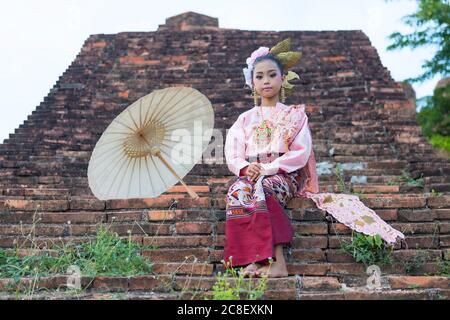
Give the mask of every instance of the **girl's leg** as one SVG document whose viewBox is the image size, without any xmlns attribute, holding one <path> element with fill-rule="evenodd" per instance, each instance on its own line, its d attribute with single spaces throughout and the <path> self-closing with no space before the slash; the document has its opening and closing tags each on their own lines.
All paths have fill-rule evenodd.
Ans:
<svg viewBox="0 0 450 320">
<path fill-rule="evenodd" d="M 276 259 L 271 265 L 267 266 L 263 266 L 258 269 L 257 274 L 258 275 L 266 275 L 269 277 L 287 277 L 288 275 L 286 264 L 283 253 L 283 245 L 281 244 L 277 244 L 279 245 L 275 245 L 275 249 Z"/>
</svg>

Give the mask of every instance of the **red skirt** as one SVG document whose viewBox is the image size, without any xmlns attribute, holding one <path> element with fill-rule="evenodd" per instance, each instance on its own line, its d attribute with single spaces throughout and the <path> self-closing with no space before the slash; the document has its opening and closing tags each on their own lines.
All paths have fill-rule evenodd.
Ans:
<svg viewBox="0 0 450 320">
<path fill-rule="evenodd" d="M 239 177 L 229 188 L 226 201 L 226 235 L 224 253 L 224 260 L 226 265 L 234 267 L 247 265 L 256 262 L 265 262 L 270 258 L 276 260 L 274 249 L 275 245 L 292 243 L 294 232 L 290 220 L 284 209 L 287 203 L 295 194 L 298 188 L 297 176 L 299 171 L 291 173 L 282 173 L 269 176 L 262 176 L 254 184 L 246 177 Z"/>
</svg>

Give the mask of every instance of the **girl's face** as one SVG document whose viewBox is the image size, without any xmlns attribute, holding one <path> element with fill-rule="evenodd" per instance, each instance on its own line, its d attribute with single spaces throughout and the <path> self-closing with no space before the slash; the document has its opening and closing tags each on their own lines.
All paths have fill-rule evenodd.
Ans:
<svg viewBox="0 0 450 320">
<path fill-rule="evenodd" d="M 277 65 L 274 61 L 270 60 L 264 60 L 256 63 L 253 73 L 253 84 L 257 94 L 269 99 L 279 94 L 282 84 L 284 80 L 285 76 L 282 76 L 280 71 Z"/>
</svg>

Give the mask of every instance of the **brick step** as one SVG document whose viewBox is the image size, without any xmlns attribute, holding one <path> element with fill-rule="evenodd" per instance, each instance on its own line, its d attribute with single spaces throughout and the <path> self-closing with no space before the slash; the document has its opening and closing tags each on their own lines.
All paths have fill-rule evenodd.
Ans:
<svg viewBox="0 0 450 320">
<path fill-rule="evenodd" d="M 89 210 L 104 209 L 111 210 L 128 209 L 144 209 L 169 208 L 175 201 L 178 209 L 199 208 L 205 208 L 224 209 L 225 201 L 225 193 L 218 193 L 214 194 L 214 198 L 207 196 L 196 199 L 192 199 L 185 194 L 164 194 L 156 198 L 113 200 L 101 201 L 93 197 L 71 197 L 70 199 L 58 200 L 38 200 L 24 199 L 20 194 L 16 196 L 0 196 L 0 209 L 10 211 L 48 211 L 53 212 L 85 209 Z M 384 209 L 385 208 L 423 208 L 427 205 L 431 208 L 443 208 L 448 207 L 449 199 L 450 195 L 427 194 L 412 192 L 408 194 L 378 193 L 365 193 L 361 199 L 368 207 Z M 288 208 L 302 207 L 303 203 L 311 203 L 313 201 L 299 197 L 291 200 Z M 336 186 L 335 190 L 326 189 L 319 192 L 340 192 Z M 354 192 L 365 187 L 358 184 Z M 384 190 L 390 192 L 393 190 L 389 188 Z"/>
<path fill-rule="evenodd" d="M 37 210 L 44 211 L 63 211 L 84 209 L 91 210 L 105 209 L 150 209 L 155 208 L 168 209 L 175 200 L 177 208 L 181 209 L 192 208 L 210 208 L 212 200 L 209 196 L 201 196 L 197 199 L 193 199 L 186 194 L 176 194 L 165 194 L 156 198 L 113 200 L 102 201 L 95 198 L 73 198 L 65 200 L 35 200 L 13 199 L 9 197 L 0 198 L 0 210 L 15 211 L 33 211 Z"/>
<path fill-rule="evenodd" d="M 403 194 L 368 194 L 364 194 L 364 197 L 359 199 L 370 208 L 388 209 L 391 208 L 425 208 L 426 206 L 430 208 L 446 208 L 450 207 L 450 195 L 442 194 L 444 195 L 435 195 L 419 193 Z M 294 198 L 288 203 L 288 208 L 301 208 L 305 204 L 309 202 L 314 206 L 311 199 L 307 200 L 303 198 Z"/>
<path fill-rule="evenodd" d="M 47 186 L 36 188 L 24 188 L 10 187 L 6 188 L 0 186 L 0 195 L 7 196 L 22 196 L 26 199 L 31 199 L 35 200 L 44 199 L 66 199 L 70 196 L 77 197 L 81 197 L 85 195 L 93 198 L 93 195 L 88 185 L 82 188 L 73 188 L 69 189 L 65 188 L 52 188 Z M 187 191 L 184 186 L 180 185 L 176 185 L 169 188 L 163 195 L 178 194 L 187 194 Z M 206 185 L 190 185 L 188 186 L 198 194 L 210 193 L 210 187 Z"/>
<path fill-rule="evenodd" d="M 422 277 L 415 277 L 393 276 L 381 277 L 381 287 L 376 289 L 370 289 L 366 286 L 354 287 L 349 287 L 337 277 L 323 277 L 295 275 L 283 278 L 272 278 L 267 280 L 267 285 L 262 299 L 340 299 L 447 299 L 450 293 L 448 278 L 428 276 Z M 122 299 L 141 299 L 154 298 L 155 294 L 166 293 L 165 298 L 182 299 L 198 299 L 211 298 L 213 287 L 216 281 L 215 276 L 174 275 L 142 275 L 138 276 L 121 277 L 99 276 L 93 278 L 87 277 L 81 277 L 81 286 L 84 290 L 81 294 L 81 299 L 99 297 L 116 297 Z M 26 291 L 33 282 L 35 289 L 33 293 L 37 297 L 52 297 L 52 290 L 59 289 L 57 296 L 71 299 L 70 295 L 65 295 L 67 286 L 68 275 L 57 275 L 48 277 L 34 278 L 22 278 L 14 285 L 11 279 L 0 279 L 0 290 L 2 298 L 15 299 L 8 293 L 14 291 Z M 251 283 L 254 288 L 260 279 L 253 279 L 245 278 L 241 287 L 246 287 Z M 124 292 L 125 296 L 117 295 Z M 233 284 L 231 278 L 228 283 Z M 40 291 L 45 289 L 45 294 Z"/>
<path fill-rule="evenodd" d="M 429 186 L 429 190 L 433 190 L 436 192 L 441 192 L 450 193 L 450 183 L 430 183 Z"/>
</svg>

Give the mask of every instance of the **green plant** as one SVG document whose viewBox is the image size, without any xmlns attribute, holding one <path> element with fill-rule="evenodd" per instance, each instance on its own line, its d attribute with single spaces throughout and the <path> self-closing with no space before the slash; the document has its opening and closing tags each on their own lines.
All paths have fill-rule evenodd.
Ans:
<svg viewBox="0 0 450 320">
<path fill-rule="evenodd" d="M 423 189 L 425 184 L 424 181 L 423 177 L 423 173 L 421 173 L 421 177 L 415 179 L 413 178 L 412 177 L 410 172 L 404 169 L 402 170 L 402 174 L 398 182 L 403 182 L 408 186 L 415 186 L 419 187 Z"/>
<path fill-rule="evenodd" d="M 444 136 L 437 134 L 435 134 L 431 136 L 430 141 L 432 145 L 434 148 L 443 149 L 447 151 L 448 152 L 450 152 L 450 136 Z"/>
<path fill-rule="evenodd" d="M 139 253 L 144 248 L 132 240 L 130 232 L 127 240 L 122 239 L 115 233 L 110 232 L 108 228 L 100 225 L 97 232 L 96 238 L 92 241 L 79 244 L 69 243 L 54 246 L 51 251 L 47 250 L 34 254 L 23 256 L 19 253 L 18 247 L 12 250 L 4 249 L 0 249 L 0 278 L 12 278 L 18 281 L 21 277 L 44 276 L 66 273 L 69 266 L 75 265 L 80 268 L 82 275 L 86 276 L 109 275 L 134 275 L 151 273 L 152 269 L 152 264 Z"/>
<path fill-rule="evenodd" d="M 444 194 L 441 192 L 437 192 L 435 191 L 437 190 L 433 189 L 431 190 L 431 194 L 429 195 L 434 196 L 441 196 Z"/>
<path fill-rule="evenodd" d="M 443 151 L 443 155 L 448 157 L 450 151 L 450 85 L 447 81 L 447 84 L 439 85 L 434 90 L 432 96 L 425 96 L 417 101 L 423 106 L 417 114 L 417 119 L 422 129 L 422 133 L 428 138 L 433 147 Z"/>
<path fill-rule="evenodd" d="M 406 274 L 412 274 L 416 272 L 430 259 L 429 254 L 425 251 L 420 251 L 418 254 L 408 258 L 404 259 L 399 259 L 399 261 L 403 267 L 405 271 Z"/>
<path fill-rule="evenodd" d="M 450 277 L 450 260 L 443 258 L 445 259 L 442 259 L 436 258 L 436 262 L 438 267 L 438 271 L 437 271 L 436 275 L 448 277 Z"/>
<path fill-rule="evenodd" d="M 351 241 L 343 241 L 341 244 L 341 251 L 351 254 L 355 258 L 356 262 L 361 262 L 368 266 L 375 264 L 382 265 L 391 263 L 391 255 L 393 247 L 386 244 L 379 235 L 371 236 L 356 232 L 352 230 L 352 234 Z"/>
<path fill-rule="evenodd" d="M 335 171 L 335 175 L 337 179 L 338 187 L 340 192 L 342 193 L 347 191 L 347 186 L 346 186 L 343 172 L 342 165 L 338 163 L 336 166 Z"/>
<path fill-rule="evenodd" d="M 259 299 L 263 296 L 266 289 L 268 277 L 265 275 L 258 279 L 255 287 L 253 278 L 245 280 L 242 272 L 244 268 L 240 268 L 240 272 L 238 272 L 233 268 L 226 268 L 224 273 L 218 272 L 215 283 L 213 286 L 213 300 L 238 300 L 242 299 L 251 300 L 255 300 Z M 270 261 L 270 266 L 272 265 L 272 261 Z"/>
</svg>

